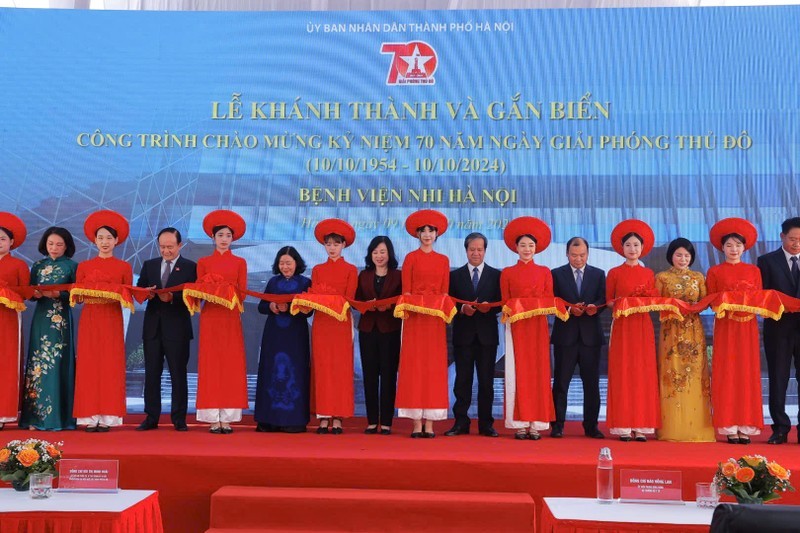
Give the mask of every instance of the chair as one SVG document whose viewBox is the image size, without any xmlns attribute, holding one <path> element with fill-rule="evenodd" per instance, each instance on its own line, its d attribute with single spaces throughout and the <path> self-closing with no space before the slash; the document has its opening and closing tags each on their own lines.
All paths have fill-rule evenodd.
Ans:
<svg viewBox="0 0 800 533">
<path fill-rule="evenodd" d="M 800 506 L 778 505 L 719 504 L 714 511 L 710 528 L 710 533 L 794 533 L 800 531 Z"/>
</svg>

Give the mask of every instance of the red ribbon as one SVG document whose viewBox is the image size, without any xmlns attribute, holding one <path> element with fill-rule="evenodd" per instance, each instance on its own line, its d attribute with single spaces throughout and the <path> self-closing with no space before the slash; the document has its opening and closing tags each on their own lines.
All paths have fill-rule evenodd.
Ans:
<svg viewBox="0 0 800 533">
<path fill-rule="evenodd" d="M 775 290 L 737 290 L 710 294 L 695 304 L 674 298 L 651 296 L 634 296 L 619 298 L 597 306 L 597 308 L 612 304 L 616 307 L 623 305 L 630 308 L 667 304 L 676 306 L 682 315 L 698 313 L 709 307 L 715 309 L 721 305 L 742 305 L 753 308 L 760 308 L 777 315 L 788 312 L 800 312 L 800 299 L 794 298 Z M 141 303 L 155 295 L 183 291 L 183 284 L 163 289 L 150 289 L 127 285 L 117 285 L 131 291 L 137 302 Z M 69 291 L 75 284 L 59 284 L 55 285 L 21 286 L 6 287 L 27 299 L 31 298 L 34 291 Z M 377 310 L 377 308 L 395 305 L 399 296 L 377 300 L 363 301 L 347 299 L 351 306 L 362 313 Z M 290 303 L 297 294 L 267 294 L 239 288 L 241 293 L 260 300 L 277 303 Z M 506 303 L 501 301 L 485 303 L 452 298 L 455 303 L 474 305 L 481 311 L 485 312 L 494 307 L 501 307 Z M 565 302 L 566 306 L 584 310 L 589 306 L 583 304 L 576 304 Z"/>
</svg>

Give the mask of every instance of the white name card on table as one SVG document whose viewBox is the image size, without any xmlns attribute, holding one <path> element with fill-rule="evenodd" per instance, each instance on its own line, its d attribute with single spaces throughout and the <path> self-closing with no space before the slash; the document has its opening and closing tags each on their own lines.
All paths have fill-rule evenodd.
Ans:
<svg viewBox="0 0 800 533">
<path fill-rule="evenodd" d="M 620 502 L 682 504 L 682 471 L 641 470 L 623 469 L 620 475 Z"/>
<path fill-rule="evenodd" d="M 59 463 L 58 492 L 93 492 L 114 493 L 119 491 L 118 485 L 119 475 L 119 460 L 81 459 L 61 459 Z"/>
</svg>

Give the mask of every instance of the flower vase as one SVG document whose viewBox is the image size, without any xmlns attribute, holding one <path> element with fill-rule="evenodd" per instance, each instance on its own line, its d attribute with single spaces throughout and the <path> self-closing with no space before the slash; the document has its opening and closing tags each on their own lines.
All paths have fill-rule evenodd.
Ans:
<svg viewBox="0 0 800 533">
<path fill-rule="evenodd" d="M 17 480 L 11 481 L 11 485 L 16 491 L 21 492 L 28 491 L 29 487 L 29 482 L 26 478 L 26 480 Z"/>
</svg>

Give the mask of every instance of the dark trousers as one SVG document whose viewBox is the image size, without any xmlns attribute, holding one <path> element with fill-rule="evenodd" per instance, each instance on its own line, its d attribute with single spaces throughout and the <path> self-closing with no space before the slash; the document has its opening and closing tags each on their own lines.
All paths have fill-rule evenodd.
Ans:
<svg viewBox="0 0 800 533">
<path fill-rule="evenodd" d="M 165 357 L 168 364 L 172 386 L 171 403 L 171 418 L 173 425 L 180 422 L 185 423 L 188 404 L 187 366 L 189 359 L 189 340 L 178 341 L 164 340 L 160 337 L 143 341 L 145 369 L 144 408 L 147 418 L 157 423 L 161 413 L 161 379 Z"/>
<path fill-rule="evenodd" d="M 494 375 L 497 350 L 497 345 L 481 345 L 476 341 L 469 345 L 454 346 L 456 374 L 453 390 L 455 397 L 453 412 L 455 420 L 455 426 L 469 429 L 470 423 L 468 412 L 472 399 L 473 372 L 477 371 L 478 383 L 478 422 L 479 430 L 484 430 L 492 428 L 494 420 L 492 413 L 492 408 L 494 397 Z"/>
<path fill-rule="evenodd" d="M 396 388 L 401 338 L 401 331 L 382 333 L 375 330 L 371 332 L 359 332 L 359 343 L 363 377 L 366 410 L 369 425 L 379 424 L 386 426 L 392 426 L 395 408 Z"/>
<path fill-rule="evenodd" d="M 597 428 L 600 405 L 599 372 L 601 346 L 587 346 L 580 343 L 568 346 L 554 345 L 554 368 L 553 397 L 556 416 L 555 424 L 562 428 L 566 417 L 568 390 L 576 365 L 579 366 L 580 374 L 583 386 L 583 427 L 586 432 Z"/>
<path fill-rule="evenodd" d="M 764 344 L 768 369 L 769 387 L 769 410 L 773 422 L 772 427 L 773 431 L 786 434 L 791 430 L 791 420 L 786 411 L 786 395 L 791 373 L 792 359 L 794 361 L 796 381 L 800 375 L 800 331 L 796 331 L 794 336 L 764 335 Z M 800 420 L 798 420 L 798 428 L 800 428 Z"/>
</svg>

